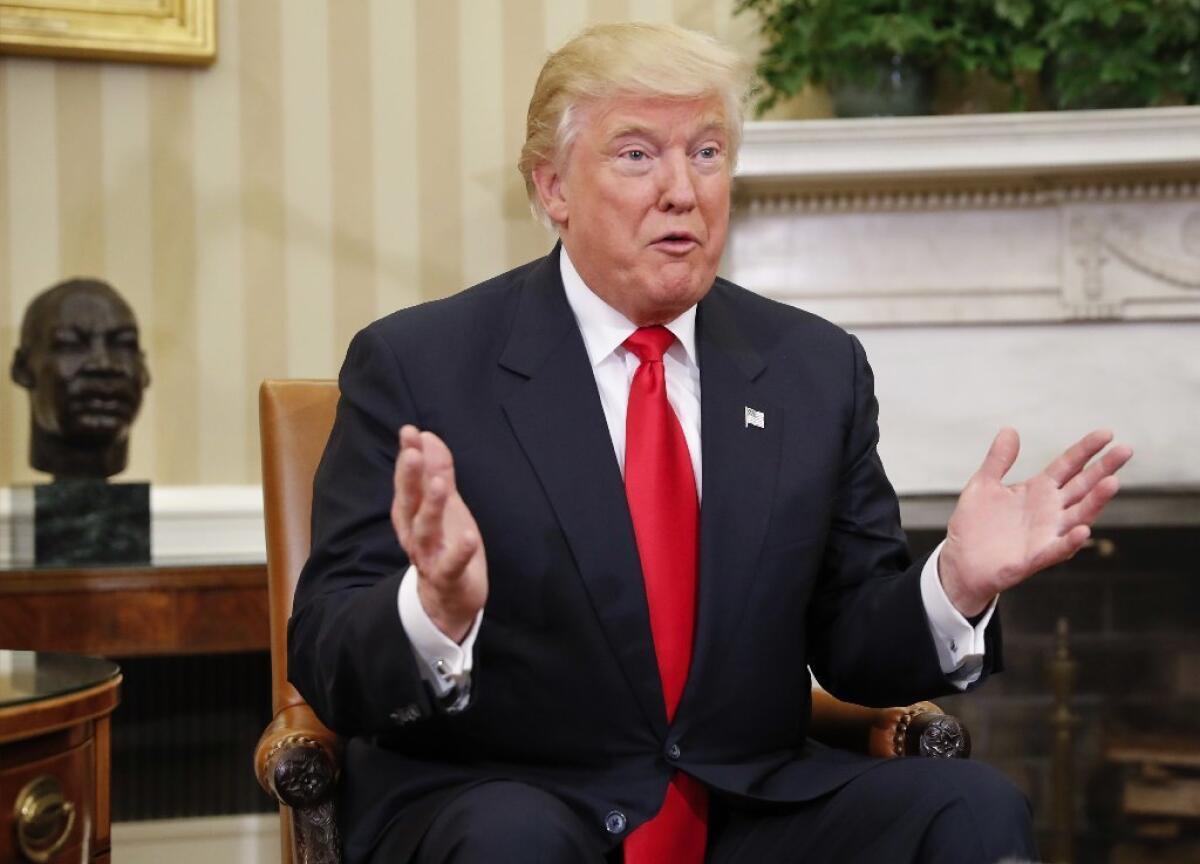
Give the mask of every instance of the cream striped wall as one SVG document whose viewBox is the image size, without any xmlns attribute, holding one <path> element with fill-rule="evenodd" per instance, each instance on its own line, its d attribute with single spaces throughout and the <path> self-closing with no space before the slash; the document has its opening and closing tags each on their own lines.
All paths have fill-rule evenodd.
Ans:
<svg viewBox="0 0 1200 864">
<path fill-rule="evenodd" d="M 219 60 L 208 70 L 0 57 L 0 355 L 7 370 L 23 309 L 33 295 L 61 278 L 82 273 L 107 277 L 129 298 L 139 317 L 154 379 L 134 432 L 128 476 L 169 486 L 258 482 L 256 386 L 266 376 L 334 376 L 351 334 L 381 313 L 446 294 L 543 253 L 551 241 L 530 218 L 515 165 L 529 92 L 545 54 L 587 23 L 618 19 L 669 20 L 711 32 L 751 51 L 751 21 L 732 15 L 734 0 L 218 0 Z M 0 485 L 29 481 L 26 395 L 6 379 L 0 383 Z"/>
</svg>

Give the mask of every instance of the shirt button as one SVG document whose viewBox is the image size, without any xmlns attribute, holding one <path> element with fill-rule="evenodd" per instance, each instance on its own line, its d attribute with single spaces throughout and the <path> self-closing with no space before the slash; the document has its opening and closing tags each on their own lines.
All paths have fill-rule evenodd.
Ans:
<svg viewBox="0 0 1200 864">
<path fill-rule="evenodd" d="M 678 760 L 681 756 L 681 748 L 676 744 L 671 744 L 667 749 L 666 754 L 668 759 L 672 761 Z"/>
<path fill-rule="evenodd" d="M 614 835 L 623 833 L 627 824 L 626 816 L 621 811 L 613 810 L 606 815 L 604 823 L 607 832 Z"/>
<path fill-rule="evenodd" d="M 950 649 L 953 653 L 957 651 L 957 645 L 955 640 L 951 640 L 949 645 Z"/>
</svg>

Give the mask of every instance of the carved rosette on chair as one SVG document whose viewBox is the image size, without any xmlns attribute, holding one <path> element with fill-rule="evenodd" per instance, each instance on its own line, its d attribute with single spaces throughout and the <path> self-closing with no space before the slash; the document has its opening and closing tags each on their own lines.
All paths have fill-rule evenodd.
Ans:
<svg viewBox="0 0 1200 864">
<path fill-rule="evenodd" d="M 967 729 L 957 717 L 944 714 L 933 703 L 920 703 L 907 709 L 898 723 L 894 737 L 894 747 L 897 755 L 916 755 L 933 758 L 968 758 L 971 751 L 971 741 Z"/>
<path fill-rule="evenodd" d="M 255 755 L 256 773 L 261 787 L 280 804 L 290 810 L 293 864 L 338 864 L 341 860 L 341 844 L 336 821 L 335 793 L 339 772 L 341 746 L 339 739 L 325 728 L 306 705 L 300 704 L 283 709 L 261 736 Z"/>
<path fill-rule="evenodd" d="M 810 736 L 822 743 L 879 758 L 916 757 L 939 758 L 969 758 L 972 744 L 967 728 L 957 717 L 945 714 L 935 703 L 924 701 L 905 707 L 874 709 L 842 702 L 822 690 L 813 690 Z"/>
</svg>

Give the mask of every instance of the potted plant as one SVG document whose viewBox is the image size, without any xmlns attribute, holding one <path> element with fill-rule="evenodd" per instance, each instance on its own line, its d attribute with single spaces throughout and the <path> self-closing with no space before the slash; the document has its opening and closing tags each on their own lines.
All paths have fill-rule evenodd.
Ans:
<svg viewBox="0 0 1200 864">
<path fill-rule="evenodd" d="M 739 0 L 736 11 L 757 13 L 765 46 L 758 68 L 762 86 L 760 113 L 811 84 L 827 86 L 839 115 L 930 113 L 935 72 L 978 83 L 982 79 L 1008 96 L 1008 108 L 1027 108 L 1027 82 L 1040 79 L 1045 103 L 1054 108 L 1137 107 L 1173 102 L 1200 103 L 1200 0 Z M 863 92 L 875 90 L 879 98 L 867 100 Z M 909 97 L 889 104 L 888 97 Z"/>
<path fill-rule="evenodd" d="M 1171 101 L 1195 104 L 1200 101 L 1200 0 L 1043 0 L 1046 12 L 1040 35 L 1049 55 L 1041 76 L 1044 97 L 1056 108 L 1099 108 L 1151 106 Z"/>
<path fill-rule="evenodd" d="M 945 10 L 951 20 L 946 24 L 948 34 L 942 43 L 941 72 L 956 83 L 994 91 L 1000 98 L 985 101 L 994 110 L 1021 110 L 1027 107 L 1031 85 L 1046 61 L 1047 53 L 1042 30 L 1045 23 L 1045 0 L 961 0 Z"/>
<path fill-rule="evenodd" d="M 844 116 L 929 113 L 933 94 L 933 76 L 949 32 L 942 14 L 947 0 L 738 0 L 736 13 L 753 12 L 760 18 L 760 30 L 766 43 L 757 71 L 764 87 L 759 104 L 760 113 L 811 84 L 827 86 L 837 114 Z"/>
</svg>

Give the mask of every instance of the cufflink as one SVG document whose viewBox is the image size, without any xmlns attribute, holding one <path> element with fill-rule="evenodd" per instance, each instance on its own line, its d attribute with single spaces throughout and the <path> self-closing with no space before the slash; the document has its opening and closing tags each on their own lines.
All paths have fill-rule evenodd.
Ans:
<svg viewBox="0 0 1200 864">
<path fill-rule="evenodd" d="M 435 681 L 426 681 L 427 687 L 440 711 L 450 715 L 461 713 L 467 707 L 470 697 L 470 673 L 452 674 L 449 663 L 443 658 L 434 658 L 430 665 Z"/>
<path fill-rule="evenodd" d="M 397 709 L 390 714 L 388 718 L 398 725 L 405 725 L 420 719 L 421 714 L 418 708 L 414 704 L 410 704 Z"/>
<path fill-rule="evenodd" d="M 443 712 L 449 715 L 455 715 L 461 713 L 468 707 L 470 699 L 469 681 L 466 686 L 460 686 L 455 688 L 443 697 L 439 699 L 439 706 Z"/>
</svg>

